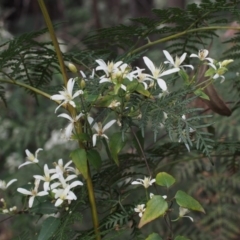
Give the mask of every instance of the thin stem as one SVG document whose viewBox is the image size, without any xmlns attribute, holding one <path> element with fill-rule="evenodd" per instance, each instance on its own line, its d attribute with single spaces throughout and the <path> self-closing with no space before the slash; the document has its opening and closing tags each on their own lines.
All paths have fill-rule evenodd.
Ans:
<svg viewBox="0 0 240 240">
<path fill-rule="evenodd" d="M 49 99 L 50 99 L 51 95 L 48 94 L 36 88 L 31 86 L 18 81 L 12 80 L 0 79 L 0 82 L 8 83 L 23 87 L 32 91 Z M 60 104 L 60 101 L 52 100 L 54 101 L 58 104 Z"/>
<path fill-rule="evenodd" d="M 66 87 L 68 80 L 64 63 L 62 55 L 54 30 L 52 23 L 45 5 L 44 0 L 38 0 L 39 4 L 40 7 L 49 32 L 51 38 L 56 52 L 60 67 L 62 75 L 63 75 L 64 84 Z"/>
<path fill-rule="evenodd" d="M 91 209 L 92 216 L 94 229 L 96 240 L 101 240 L 101 237 L 99 229 L 99 224 L 97 211 L 95 198 L 94 193 L 93 185 L 92 182 L 90 170 L 89 163 L 88 164 L 88 177 L 86 181 L 87 183 L 88 192 L 89 198 Z"/>
<path fill-rule="evenodd" d="M 135 133 L 131 127 L 131 132 L 132 132 L 136 140 L 140 150 L 143 158 L 145 162 L 149 175 L 150 176 L 151 176 L 151 172 L 149 166 L 145 155 L 141 145 Z"/>
<path fill-rule="evenodd" d="M 152 42 L 149 42 L 146 44 L 128 53 L 128 56 L 134 53 L 139 52 L 145 49 L 163 42 L 174 39 L 187 34 L 191 33 L 204 31 L 211 30 L 229 29 L 236 30 L 240 30 L 240 27 L 224 26 L 212 26 L 210 27 L 206 27 L 198 28 L 187 30 L 184 31 L 176 34 L 174 34 L 170 36 L 163 38 L 160 39 Z"/>
</svg>

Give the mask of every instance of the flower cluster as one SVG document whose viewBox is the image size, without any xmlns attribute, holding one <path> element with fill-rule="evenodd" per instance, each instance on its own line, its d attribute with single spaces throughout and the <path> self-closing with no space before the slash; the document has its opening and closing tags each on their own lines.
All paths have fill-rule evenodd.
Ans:
<svg viewBox="0 0 240 240">
<path fill-rule="evenodd" d="M 55 168 L 49 169 L 47 164 L 44 165 L 43 170 L 43 175 L 33 175 L 35 180 L 30 189 L 21 188 L 17 188 L 18 192 L 29 197 L 28 206 L 30 209 L 33 205 L 35 198 L 38 197 L 48 196 L 48 199 L 55 202 L 55 206 L 58 207 L 62 205 L 63 203 L 70 204 L 72 200 L 76 200 L 77 196 L 74 194 L 73 189 L 78 186 L 82 186 L 83 184 L 80 180 L 76 180 L 80 174 L 78 170 L 71 165 L 73 161 L 69 161 L 64 165 L 62 159 L 59 159 L 57 163 L 54 163 Z M 37 159 L 37 155 L 41 148 L 39 148 L 34 155 L 28 150 L 25 151 L 27 156 L 27 161 L 19 166 L 19 168 L 26 165 L 31 164 L 38 164 L 39 160 Z M 1 208 L 3 213 L 8 213 L 16 211 L 16 207 L 8 208 L 6 203 L 4 199 L 2 199 L 3 207 Z M 0 179 L 0 189 L 5 190 L 13 183 L 18 179 L 13 179 L 7 183 Z M 42 189 L 43 190 L 39 191 L 40 184 L 42 182 Z"/>
</svg>

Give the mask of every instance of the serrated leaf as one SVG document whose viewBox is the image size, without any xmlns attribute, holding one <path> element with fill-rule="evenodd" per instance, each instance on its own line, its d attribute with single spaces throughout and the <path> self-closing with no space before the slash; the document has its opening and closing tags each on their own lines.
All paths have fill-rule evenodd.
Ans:
<svg viewBox="0 0 240 240">
<path fill-rule="evenodd" d="M 36 205 L 30 209 L 30 212 L 38 213 L 43 214 L 52 214 L 58 212 L 58 209 L 54 206 L 55 205 L 49 202 L 43 202 L 41 203 Z"/>
<path fill-rule="evenodd" d="M 126 140 L 122 141 L 122 134 L 121 132 L 117 132 L 113 134 L 109 137 L 109 149 L 112 157 L 116 164 L 119 165 L 118 154 L 122 149 L 125 146 Z"/>
<path fill-rule="evenodd" d="M 188 210 L 199 211 L 205 213 L 205 212 L 203 208 L 198 201 L 193 198 L 189 195 L 183 191 L 180 190 L 176 193 L 175 197 L 177 204 L 182 207 L 185 208 L 190 209 Z"/>
<path fill-rule="evenodd" d="M 175 240 L 190 240 L 190 239 L 183 236 L 177 236 L 177 237 L 173 239 Z"/>
<path fill-rule="evenodd" d="M 100 154 L 94 149 L 90 149 L 92 150 L 87 151 L 87 158 L 92 166 L 97 170 L 101 167 L 102 162 Z"/>
<path fill-rule="evenodd" d="M 176 180 L 175 179 L 175 178 L 171 176 L 171 175 L 165 172 L 161 172 L 157 174 L 156 179 L 156 184 L 160 185 L 161 186 L 167 187 L 168 188 L 174 184 Z"/>
<path fill-rule="evenodd" d="M 60 220 L 59 218 L 49 217 L 42 223 L 42 225 L 38 238 L 38 240 L 49 240 L 57 229 L 60 224 Z"/>
<path fill-rule="evenodd" d="M 154 233 L 150 234 L 145 240 L 164 240 L 158 235 L 160 234 Z"/>
<path fill-rule="evenodd" d="M 147 206 L 145 211 L 141 219 L 138 227 L 140 228 L 146 224 L 165 214 L 168 208 L 168 204 L 167 203 L 163 198 L 163 197 L 158 195 L 155 195 L 147 202 Z"/>
<path fill-rule="evenodd" d="M 70 156 L 75 165 L 79 171 L 83 176 L 86 180 L 88 177 L 88 172 L 87 159 L 87 155 L 85 149 L 77 149 L 72 152 L 71 152 Z"/>
</svg>

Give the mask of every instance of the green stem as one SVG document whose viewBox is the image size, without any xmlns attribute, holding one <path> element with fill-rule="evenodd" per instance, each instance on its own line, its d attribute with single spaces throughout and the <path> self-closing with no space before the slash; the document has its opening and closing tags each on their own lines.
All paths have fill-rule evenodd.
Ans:
<svg viewBox="0 0 240 240">
<path fill-rule="evenodd" d="M 61 51 L 60 50 L 59 44 L 56 37 L 52 23 L 45 5 L 44 0 L 38 0 L 39 4 L 40 7 L 49 32 L 51 38 L 56 52 L 60 67 L 62 75 L 63 75 L 64 84 L 66 87 L 68 80 L 64 63 Z"/>
<path fill-rule="evenodd" d="M 50 99 L 51 95 L 48 94 L 36 88 L 31 86 L 18 81 L 12 80 L 10 80 L 0 79 L 0 82 L 8 83 L 23 87 L 32 91 L 49 99 Z M 52 100 L 54 101 L 59 104 L 60 104 L 60 101 L 58 101 Z"/>
<path fill-rule="evenodd" d="M 91 176 L 89 163 L 88 165 L 88 177 L 86 181 L 87 182 L 87 186 L 88 190 L 89 198 L 91 209 L 92 216 L 94 229 L 96 240 L 101 240 L 101 238 L 99 228 L 98 214 L 97 213 L 96 203 L 95 199 L 93 186 Z"/>
<path fill-rule="evenodd" d="M 222 26 L 213 26 L 209 27 L 206 27 L 198 28 L 187 30 L 184 31 L 176 34 L 174 34 L 170 36 L 163 38 L 160 39 L 152 42 L 149 42 L 146 44 L 128 53 L 128 56 L 134 53 L 139 52 L 145 49 L 160 43 L 168 41 L 190 33 L 205 31 L 210 30 L 230 29 L 235 30 L 240 30 L 240 27 Z"/>
</svg>

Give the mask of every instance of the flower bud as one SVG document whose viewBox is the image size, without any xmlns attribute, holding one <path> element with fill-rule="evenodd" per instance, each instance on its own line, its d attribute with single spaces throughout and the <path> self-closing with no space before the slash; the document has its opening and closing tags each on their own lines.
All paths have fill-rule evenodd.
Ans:
<svg viewBox="0 0 240 240">
<path fill-rule="evenodd" d="M 68 66 L 69 70 L 74 73 L 78 73 L 76 72 L 78 71 L 75 65 L 71 63 L 69 63 Z"/>
<path fill-rule="evenodd" d="M 84 89 L 86 85 L 85 81 L 82 79 L 80 83 L 81 90 L 82 89 Z"/>
</svg>

